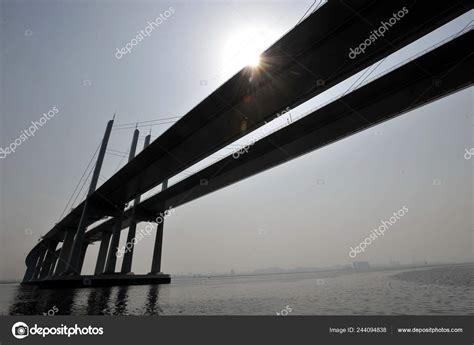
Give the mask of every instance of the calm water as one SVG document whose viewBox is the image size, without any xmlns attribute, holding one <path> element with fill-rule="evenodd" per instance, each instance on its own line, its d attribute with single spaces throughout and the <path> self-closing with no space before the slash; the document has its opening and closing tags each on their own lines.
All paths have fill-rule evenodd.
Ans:
<svg viewBox="0 0 474 345">
<path fill-rule="evenodd" d="M 474 289 L 473 285 L 474 265 L 466 265 L 430 269 L 373 271 L 357 273 L 342 272 L 274 275 L 246 277 L 235 277 L 183 279 L 175 278 L 171 285 L 76 289 L 66 290 L 51 290 L 20 287 L 16 284 L 0 284 L 0 312 L 4 314 L 42 314 L 49 311 L 50 313 L 80 315 L 88 314 L 123 315 L 275 315 L 283 310 L 283 314 L 298 315 L 405 314 L 416 314 L 439 315 L 448 314 L 465 315 L 474 313 Z"/>
</svg>

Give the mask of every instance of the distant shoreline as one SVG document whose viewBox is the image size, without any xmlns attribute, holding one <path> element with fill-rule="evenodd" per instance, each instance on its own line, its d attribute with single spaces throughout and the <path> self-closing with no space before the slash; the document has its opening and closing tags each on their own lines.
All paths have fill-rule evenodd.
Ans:
<svg viewBox="0 0 474 345">
<path fill-rule="evenodd" d="M 456 286 L 461 286 L 474 287 L 474 263 L 465 263 L 467 264 L 450 265 L 450 268 L 445 267 L 430 268 L 432 269 L 401 272 L 391 277 L 393 278 L 423 284 L 428 284 Z"/>
<path fill-rule="evenodd" d="M 232 275 L 226 274 L 209 275 L 203 274 L 197 274 L 193 276 L 189 275 L 180 275 L 172 276 L 172 278 L 181 280 L 190 279 L 223 278 L 250 277 L 279 275 L 302 274 L 327 273 L 357 273 L 383 271 L 396 271 L 401 270 L 441 268 L 452 266 L 474 265 L 474 262 L 464 262 L 462 263 L 453 263 L 421 264 L 414 264 L 395 266 L 375 266 L 368 269 L 359 270 L 351 268 L 328 269 L 301 271 L 294 271 L 267 273 L 245 273 Z"/>
<path fill-rule="evenodd" d="M 417 269 L 417 272 L 422 271 L 426 271 L 453 266 L 459 266 L 474 265 L 474 262 L 464 262 L 462 263 L 453 263 L 421 264 L 411 264 L 396 266 L 375 266 L 368 269 L 359 270 L 347 267 L 345 268 L 336 268 L 304 271 L 304 270 L 294 271 L 290 270 L 283 272 L 253 273 L 244 273 L 231 275 L 229 274 L 218 274 L 214 275 L 208 274 L 184 275 L 171 275 L 172 278 L 180 281 L 187 280 L 221 278 L 253 277 L 264 276 L 276 276 L 283 275 L 304 274 L 327 273 L 362 273 L 366 272 L 389 271 L 410 270 Z M 8 280 L 0 281 L 0 284 L 20 284 L 22 281 Z M 396 276 L 411 272 L 411 271 L 407 272 L 402 272 L 394 276 Z"/>
</svg>

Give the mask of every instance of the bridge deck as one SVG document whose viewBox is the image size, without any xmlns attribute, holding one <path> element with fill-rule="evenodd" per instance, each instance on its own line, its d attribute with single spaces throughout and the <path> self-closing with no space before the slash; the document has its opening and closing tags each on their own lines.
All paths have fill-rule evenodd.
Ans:
<svg viewBox="0 0 474 345">
<path fill-rule="evenodd" d="M 295 158 L 399 115 L 472 84 L 474 64 L 471 48 L 474 33 L 471 31 L 424 55 L 347 95 L 317 110 L 311 114 L 255 143 L 248 152 L 237 159 L 230 156 L 183 180 L 139 204 L 138 218 L 142 214 L 156 214 L 171 206 L 176 207 L 191 201 Z M 90 242 L 100 239 L 102 232 L 111 231 L 114 223 L 112 219 L 89 231 L 86 237 Z M 207 185 L 199 185 L 202 178 L 208 180 Z M 152 220 L 141 216 L 140 220 Z M 128 222 L 124 222 L 123 228 L 127 227 Z M 127 212 L 128 218 L 132 214 Z"/>
</svg>

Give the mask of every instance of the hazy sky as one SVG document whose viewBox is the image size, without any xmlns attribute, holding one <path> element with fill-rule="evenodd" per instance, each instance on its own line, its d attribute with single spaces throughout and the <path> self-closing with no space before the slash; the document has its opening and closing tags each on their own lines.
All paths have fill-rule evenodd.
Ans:
<svg viewBox="0 0 474 345">
<path fill-rule="evenodd" d="M 117 124 L 182 116 L 242 67 L 241 57 L 253 49 L 263 49 L 293 27 L 313 1 L 244 2 L 60 1 L 0 1 L 0 77 L 0 147 L 6 147 L 45 112 L 55 107 L 60 111 L 12 154 L 0 160 L 0 279 L 18 279 L 24 274 L 24 256 L 59 218 L 86 166 L 101 140 L 107 120 L 117 111 Z M 178 208 L 165 223 L 162 270 L 168 273 L 244 271 L 267 267 L 327 266 L 351 263 L 349 247 L 358 245 L 374 228 L 404 206 L 410 210 L 357 258 L 377 263 L 421 261 L 464 261 L 473 259 L 473 160 L 464 159 L 465 149 L 473 147 L 473 91 L 472 87 L 438 101 Z M 473 11 L 388 59 L 376 73 L 457 32 L 471 20 Z M 171 5 L 175 12 L 120 60 L 115 57 L 116 49 L 121 48 Z M 137 244 L 133 270 L 144 273 L 150 270 L 154 234 Z M 109 148 L 128 152 L 133 129 L 113 130 Z M 350 81 L 291 112 L 294 117 L 330 99 L 351 85 Z M 101 176 L 108 179 L 125 160 L 108 153 Z M 98 244 L 89 248 L 84 271 L 90 272 L 95 263 Z M 167 126 L 153 126 L 153 139 L 166 130 Z M 141 128 L 144 136 L 150 128 Z"/>
</svg>

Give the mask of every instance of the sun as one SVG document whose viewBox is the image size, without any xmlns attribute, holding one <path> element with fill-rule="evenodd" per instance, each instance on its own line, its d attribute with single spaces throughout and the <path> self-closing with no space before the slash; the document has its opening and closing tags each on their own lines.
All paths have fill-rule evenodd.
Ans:
<svg viewBox="0 0 474 345">
<path fill-rule="evenodd" d="M 262 67 L 262 52 L 266 50 L 274 41 L 274 35 L 268 30 L 261 28 L 250 27 L 233 34 L 227 36 L 225 45 L 223 51 L 222 71 L 229 76 L 234 74 L 246 66 L 254 68 Z"/>
<path fill-rule="evenodd" d="M 256 55 L 250 56 L 248 58 L 247 65 L 254 68 L 258 67 L 260 63 L 260 54 Z"/>
</svg>

